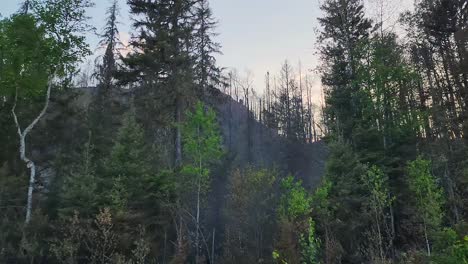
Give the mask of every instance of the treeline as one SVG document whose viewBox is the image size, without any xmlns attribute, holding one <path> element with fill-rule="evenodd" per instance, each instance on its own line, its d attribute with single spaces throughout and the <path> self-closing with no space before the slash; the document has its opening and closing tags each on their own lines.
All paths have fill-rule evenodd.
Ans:
<svg viewBox="0 0 468 264">
<path fill-rule="evenodd" d="M 13 15 L 0 21 L 0 217 L 0 262 L 13 263 L 466 263 L 468 252 L 466 216 L 467 176 L 467 33 L 468 5 L 462 0 L 422 0 L 416 4 L 415 11 L 403 14 L 399 22 L 409 28 L 404 38 L 385 26 L 383 14 L 377 22 L 367 19 L 362 2 L 354 0 L 325 0 L 321 7 L 319 46 L 322 62 L 320 69 L 325 98 L 321 115 L 312 102 L 311 79 L 285 61 L 277 77 L 267 75 L 265 92 L 261 97 L 255 93 L 250 79 L 234 72 L 225 73 L 216 65 L 215 56 L 221 45 L 214 40 L 216 23 L 207 0 L 129 0 L 134 30 L 127 57 L 122 56 L 118 29 L 119 9 L 116 1 L 108 8 L 105 27 L 100 34 L 103 51 L 92 74 L 80 76 L 86 84 L 92 76 L 98 85 L 88 100 L 83 98 L 83 91 L 72 89 L 79 63 L 92 52 L 82 36 L 92 29 L 85 12 L 93 3 L 87 0 L 29 0 Z M 300 180 L 284 171 L 252 164 L 237 164 L 228 146 L 239 143 L 224 139 L 213 102 L 228 97 L 220 94 L 220 90 L 245 106 L 247 114 L 246 130 L 249 149 L 254 125 L 270 129 L 275 136 L 294 146 L 324 140 L 331 149 L 322 183 L 313 190 L 306 189 Z"/>
<path fill-rule="evenodd" d="M 21 10 L 0 22 L 1 141 L 0 158 L 0 263 L 208 263 L 273 262 L 280 254 L 275 245 L 287 251 L 287 255 L 299 260 L 297 245 L 309 245 L 313 251 L 317 243 L 312 237 L 298 239 L 315 227 L 309 217 L 311 197 L 299 182 L 271 168 L 260 168 L 244 164 L 233 166 L 232 155 L 223 143 L 216 114 L 206 102 L 220 97 L 218 88 L 234 80 L 222 76 L 213 58 L 221 46 L 212 39 L 216 24 L 207 0 L 148 1 L 144 0 L 127 1 L 134 19 L 134 35 L 130 44 L 131 53 L 124 57 L 118 52 L 122 47 L 119 37 L 119 8 L 115 0 L 107 11 L 106 23 L 100 34 L 100 46 L 105 48 L 93 71 L 78 75 L 78 66 L 91 51 L 83 36 L 94 29 L 88 22 L 86 10 L 94 4 L 87 0 L 25 0 Z M 277 93 L 268 94 L 258 111 L 249 102 L 252 86 L 244 89 L 248 123 L 253 125 L 258 120 L 293 141 L 311 141 L 311 131 L 305 120 L 310 114 L 303 102 L 302 82 L 297 82 L 288 64 Z M 215 196 L 214 176 L 227 192 Z M 75 89 L 77 83 L 97 83 L 97 88 Z M 293 112 L 298 123 L 288 125 Z"/>
<path fill-rule="evenodd" d="M 296 70 L 287 59 L 281 66 L 280 72 L 275 76 L 269 72 L 265 75 L 265 86 L 262 94 L 258 93 L 253 85 L 252 74 L 248 71 L 244 74 L 240 73 L 235 69 L 230 71 L 225 75 L 220 88 L 223 92 L 235 100 L 242 103 L 251 113 L 251 118 L 257 121 L 266 127 L 287 139 L 295 142 L 308 143 L 317 142 L 325 135 L 325 131 L 320 113 L 322 109 L 318 106 L 314 99 L 317 95 L 313 93 L 313 75 L 303 73 L 300 61 Z"/>
<path fill-rule="evenodd" d="M 406 34 L 397 34 L 385 25 L 384 9 L 376 22 L 367 18 L 361 1 L 328 1 L 321 6 L 325 16 L 319 19 L 322 29 L 319 39 L 322 62 L 321 72 L 326 98 L 324 115 L 330 152 L 324 184 L 330 186 L 325 211 L 316 210 L 317 228 L 322 237 L 323 261 L 329 263 L 462 263 L 468 260 L 466 219 L 467 213 L 466 203 L 467 111 L 467 31 L 468 7 L 466 1 L 451 0 L 429 1 L 418 1 L 413 12 L 401 14 L 400 22 L 406 29 Z"/>
</svg>

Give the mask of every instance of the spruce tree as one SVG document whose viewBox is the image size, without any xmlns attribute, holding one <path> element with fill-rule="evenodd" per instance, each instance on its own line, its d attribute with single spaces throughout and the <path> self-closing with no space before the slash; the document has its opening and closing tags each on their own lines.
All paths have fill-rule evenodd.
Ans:
<svg viewBox="0 0 468 264">
<path fill-rule="evenodd" d="M 221 45 L 212 39 L 218 35 L 214 31 L 217 25 L 217 21 L 213 18 L 213 14 L 209 4 L 208 0 L 198 0 L 195 6 L 194 50 L 195 64 L 195 78 L 202 91 L 202 95 L 207 93 L 211 89 L 215 88 L 221 81 L 221 69 L 217 67 L 216 62 L 215 54 L 220 53 Z"/>
<path fill-rule="evenodd" d="M 119 37 L 118 23 L 119 9 L 117 1 L 114 1 L 111 6 L 107 9 L 107 13 L 106 23 L 102 33 L 99 45 L 105 48 L 105 52 L 103 56 L 98 58 L 96 77 L 98 82 L 97 86 L 98 90 L 97 94 L 91 106 L 90 117 L 90 124 L 93 135 L 93 144 L 95 147 L 94 151 L 96 156 L 106 156 L 112 145 L 112 139 L 115 135 L 115 123 L 118 123 L 116 115 L 121 113 L 116 100 L 118 100 L 118 89 L 115 79 L 118 68 L 118 64 L 119 48 L 121 44 Z"/>
<path fill-rule="evenodd" d="M 135 50 L 123 60 L 127 67 L 121 76 L 122 80 L 136 83 L 141 86 L 142 90 L 138 105 L 142 107 L 149 120 L 157 119 L 161 124 L 181 124 L 185 107 L 194 97 L 195 93 L 194 89 L 193 60 L 191 53 L 193 46 L 193 35 L 194 25 L 192 12 L 193 8 L 193 1 L 187 0 L 164 1 L 160 0 L 151 1 L 141 0 L 128 0 L 132 15 L 137 17 L 133 25 L 138 32 L 138 36 L 134 37 L 130 44 Z M 180 166 L 182 161 L 182 137 L 179 125 L 174 127 L 174 166 Z"/>
<path fill-rule="evenodd" d="M 150 151 L 145 141 L 143 128 L 137 122 L 133 113 L 125 114 L 122 126 L 119 130 L 115 143 L 108 158 L 104 161 L 104 169 L 105 177 L 102 179 L 101 192 L 106 194 L 106 203 L 117 211 L 126 212 L 127 206 L 131 209 L 136 208 L 139 204 L 143 203 L 144 191 L 147 183 L 151 177 L 157 177 L 151 165 L 151 160 Z"/>
<path fill-rule="evenodd" d="M 322 74 L 322 82 L 326 88 L 326 106 L 325 113 L 328 124 L 330 130 L 338 135 L 343 136 L 346 140 L 350 140 L 352 136 L 352 131 L 361 115 L 362 107 L 360 99 L 361 94 L 356 79 L 360 60 L 363 56 L 362 46 L 368 40 L 368 31 L 371 26 L 370 21 L 364 17 L 364 13 L 362 1 L 350 0 L 326 0 L 321 8 L 325 14 L 319 21 L 322 27 L 322 31 L 319 38 L 321 44 L 320 51 L 323 63 Z"/>
<path fill-rule="evenodd" d="M 117 64 L 116 59 L 118 55 L 118 49 L 121 44 L 119 37 L 118 22 L 119 10 L 118 2 L 114 0 L 111 6 L 107 9 L 106 13 L 107 17 L 105 26 L 101 35 L 100 34 L 101 39 L 99 43 L 100 47 L 105 47 L 105 52 L 102 58 L 102 60 L 98 65 L 98 70 L 97 75 L 99 83 L 100 89 L 105 91 L 104 93 L 110 96 L 108 91 L 110 90 L 113 83 L 113 80 L 117 70 Z"/>
<path fill-rule="evenodd" d="M 88 141 L 85 145 L 80 158 L 80 162 L 74 166 L 69 175 L 67 175 L 65 179 L 59 195 L 60 199 L 59 212 L 63 217 L 71 217 L 76 212 L 86 217 L 90 217 L 98 212 L 99 203 L 99 199 L 97 190 L 98 186 L 98 181 L 96 175 L 96 171 L 95 160 L 93 156 L 93 147 L 91 144 L 91 133 Z"/>
</svg>

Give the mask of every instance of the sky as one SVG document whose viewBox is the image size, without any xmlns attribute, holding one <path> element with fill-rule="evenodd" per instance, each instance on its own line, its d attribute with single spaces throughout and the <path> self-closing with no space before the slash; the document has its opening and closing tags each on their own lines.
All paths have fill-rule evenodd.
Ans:
<svg viewBox="0 0 468 264">
<path fill-rule="evenodd" d="M 314 85 L 313 90 L 315 101 L 319 101 L 321 90 L 319 78 L 313 71 L 320 63 L 316 54 L 316 38 L 319 27 L 317 18 L 321 16 L 320 3 L 324 0 L 211 0 L 210 4 L 218 24 L 216 40 L 222 45 L 222 54 L 217 55 L 218 66 L 237 69 L 239 73 L 245 75 L 250 71 L 254 87 L 258 93 L 262 93 L 265 85 L 265 75 L 268 71 L 273 75 L 278 73 L 283 62 L 287 59 L 298 71 L 300 61 L 303 72 L 309 72 L 314 78 Z M 366 6 L 371 10 L 379 3 L 385 3 L 388 13 L 388 24 L 392 24 L 398 13 L 407 9 L 413 4 L 413 0 L 366 0 Z M 103 27 L 106 9 L 110 4 L 110 0 L 95 0 L 96 5 L 87 12 L 91 18 L 89 22 L 99 30 Z M 121 10 L 120 23 L 121 41 L 127 43 L 132 31 L 129 11 L 125 0 L 118 0 Z M 17 10 L 22 0 L 0 0 L 0 14 L 6 17 Z M 98 52 L 98 37 L 89 33 L 88 40 L 92 49 Z M 371 17 L 373 12 L 369 11 Z"/>
</svg>

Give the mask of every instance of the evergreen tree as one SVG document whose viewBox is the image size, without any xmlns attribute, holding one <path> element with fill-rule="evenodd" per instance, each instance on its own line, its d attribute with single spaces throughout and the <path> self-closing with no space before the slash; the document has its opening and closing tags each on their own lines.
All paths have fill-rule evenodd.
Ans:
<svg viewBox="0 0 468 264">
<path fill-rule="evenodd" d="M 119 7 L 117 1 L 114 1 L 107 11 L 106 23 L 100 36 L 101 38 L 99 45 L 105 49 L 104 55 L 97 58 L 97 72 L 93 73 L 98 82 L 97 87 L 98 91 L 90 107 L 89 115 L 90 119 L 90 125 L 93 135 L 93 142 L 95 155 L 99 157 L 107 155 L 112 146 L 112 141 L 115 136 L 116 124 L 121 122 L 117 116 L 122 114 L 123 110 L 119 103 L 120 88 L 116 84 L 116 78 L 118 67 L 118 63 L 119 49 L 122 45 L 119 39 L 118 21 L 119 15 Z"/>
<path fill-rule="evenodd" d="M 371 219 L 362 213 L 361 207 L 367 202 L 365 194 L 364 186 L 361 181 L 361 177 L 367 173 L 367 166 L 360 161 L 358 155 L 353 151 L 351 146 L 341 141 L 333 142 L 330 146 L 330 152 L 326 166 L 325 179 L 332 185 L 329 191 L 328 200 L 330 210 L 326 210 L 324 214 L 324 218 L 319 220 L 324 221 L 329 220 L 328 224 L 330 228 L 329 230 L 325 229 L 329 238 L 336 238 L 336 244 L 335 249 L 341 248 L 342 261 L 357 262 L 362 262 L 366 258 L 359 251 L 360 246 L 365 244 L 366 239 L 363 234 L 368 230 Z M 326 223 L 321 224 L 326 226 Z"/>
<path fill-rule="evenodd" d="M 368 31 L 371 26 L 370 21 L 364 17 L 364 13 L 362 1 L 350 0 L 327 0 L 321 7 L 325 14 L 319 21 L 322 27 L 322 31 L 319 40 L 321 44 L 321 54 L 323 63 L 322 76 L 322 82 L 326 88 L 326 106 L 325 113 L 328 124 L 330 130 L 342 136 L 347 140 L 351 139 L 353 129 L 362 115 L 361 95 L 360 88 L 356 81 L 358 68 L 363 55 L 363 45 L 368 41 Z"/>
<path fill-rule="evenodd" d="M 107 96 L 105 97 L 110 97 L 109 91 L 113 83 L 113 80 L 117 70 L 117 65 L 116 58 L 118 54 L 118 49 L 121 44 L 119 37 L 118 23 L 119 9 L 118 2 L 114 0 L 111 6 L 107 9 L 106 13 L 107 17 L 105 26 L 101 35 L 100 34 L 101 39 L 99 43 L 100 47 L 105 47 L 105 52 L 102 58 L 102 62 L 98 63 L 98 70 L 97 74 L 100 85 L 101 90 L 100 95 L 104 92 Z"/>
<path fill-rule="evenodd" d="M 61 190 L 59 194 L 60 199 L 59 212 L 65 217 L 71 217 L 76 212 L 83 216 L 90 217 L 98 212 L 99 200 L 97 190 L 98 186 L 97 185 L 98 181 L 96 175 L 95 159 L 93 158 L 91 140 L 91 133 L 88 141 L 85 145 L 79 162 L 65 179 Z"/>
<path fill-rule="evenodd" d="M 156 119 L 164 124 L 172 123 L 181 124 L 185 107 L 195 95 L 193 70 L 193 59 L 191 53 L 193 46 L 193 35 L 194 25 L 192 12 L 193 8 L 193 0 L 177 0 L 169 2 L 161 0 L 152 1 L 140 0 L 131 0 L 127 2 L 130 6 L 131 14 L 137 17 L 133 25 L 138 32 L 138 36 L 133 38 L 130 44 L 134 51 L 123 60 L 128 69 L 122 73 L 121 79 L 127 82 L 136 82 L 141 86 L 142 92 L 138 105 L 142 107 L 143 111 L 147 116 L 146 120 Z M 180 166 L 182 161 L 182 138 L 180 126 L 176 125 L 174 129 L 174 165 Z"/>
<path fill-rule="evenodd" d="M 198 84 L 202 90 L 202 95 L 207 93 L 211 89 L 215 88 L 221 81 L 221 69 L 216 64 L 216 59 L 214 56 L 220 52 L 221 45 L 219 43 L 215 42 L 213 38 L 218 35 L 214 31 L 217 25 L 217 21 L 214 20 L 212 11 L 207 0 L 198 0 L 195 6 L 195 16 L 194 39 L 194 46 L 195 68 L 194 74 Z"/>
<path fill-rule="evenodd" d="M 122 127 L 120 128 L 114 145 L 109 156 L 104 163 L 104 170 L 105 176 L 101 192 L 107 195 L 107 200 L 113 207 L 116 211 L 125 212 L 136 208 L 143 203 L 143 198 L 146 194 L 142 191 L 148 188 L 146 184 L 151 177 L 157 177 L 151 165 L 151 159 L 150 152 L 145 141 L 143 129 L 137 122 L 133 113 L 127 113 L 124 118 Z M 161 189 L 165 187 L 161 186 Z"/>
</svg>

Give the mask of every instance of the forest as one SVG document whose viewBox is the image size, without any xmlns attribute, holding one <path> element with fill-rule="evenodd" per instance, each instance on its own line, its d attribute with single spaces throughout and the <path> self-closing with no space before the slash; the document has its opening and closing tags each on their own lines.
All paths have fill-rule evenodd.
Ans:
<svg viewBox="0 0 468 264">
<path fill-rule="evenodd" d="M 414 8 L 398 15 L 397 27 L 389 26 L 384 15 L 385 1 L 379 1 L 377 16 L 369 16 L 368 0 L 321 0 L 319 28 L 303 34 L 316 34 L 317 43 L 308 43 L 317 50 L 318 67 L 311 72 L 285 59 L 279 72 L 265 72 L 264 87 L 255 87 L 251 75 L 219 65 L 217 58 L 223 51 L 218 39 L 218 20 L 208 0 L 127 0 L 133 31 L 128 45 L 123 43 L 119 29 L 122 8 L 116 0 L 108 2 L 108 9 L 102 11 L 103 29 L 91 24 L 88 11 L 96 2 L 91 0 L 25 0 L 12 15 L 0 15 L 0 263 L 81 263 L 110 264 L 182 263 L 373 264 L 407 263 L 468 264 L 468 0 L 424 0 L 410 1 Z M 322 93 L 319 104 L 312 90 L 314 72 L 319 77 Z M 91 46 L 86 36 L 91 32 L 100 38 L 99 48 Z M 96 58 L 91 67 L 83 67 L 85 59 L 93 54 Z"/>
</svg>

